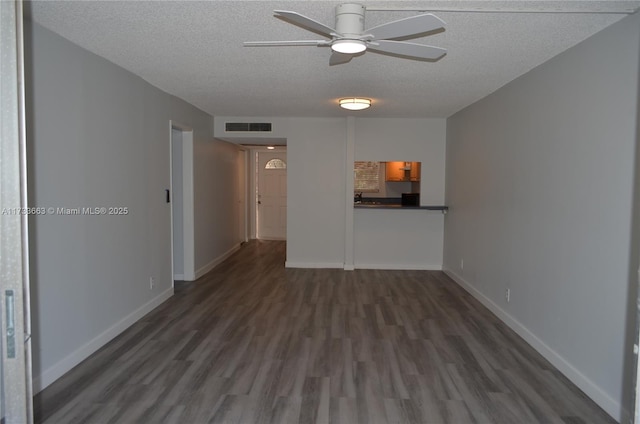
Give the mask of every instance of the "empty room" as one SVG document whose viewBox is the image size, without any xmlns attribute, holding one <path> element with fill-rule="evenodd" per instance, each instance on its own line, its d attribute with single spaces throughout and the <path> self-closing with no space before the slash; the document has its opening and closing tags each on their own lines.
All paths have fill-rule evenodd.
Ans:
<svg viewBox="0 0 640 424">
<path fill-rule="evenodd" d="M 638 150 L 640 82 L 640 2 L 636 1 L 310 1 L 67 1 L 2 1 L 2 80 L 2 351 L 0 417 L 9 423 L 637 423 L 638 279 L 640 236 Z"/>
</svg>

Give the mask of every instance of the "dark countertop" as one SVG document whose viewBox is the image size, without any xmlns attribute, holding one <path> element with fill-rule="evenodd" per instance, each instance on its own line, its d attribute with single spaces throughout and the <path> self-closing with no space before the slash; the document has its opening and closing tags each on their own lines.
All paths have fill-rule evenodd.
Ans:
<svg viewBox="0 0 640 424">
<path fill-rule="evenodd" d="M 392 209 L 396 210 L 400 209 L 405 210 L 437 210 L 445 212 L 448 210 L 448 206 L 405 206 L 401 205 L 401 198 L 371 198 L 363 197 L 361 202 L 354 202 L 354 208 L 359 209 Z"/>
<path fill-rule="evenodd" d="M 447 211 L 449 207 L 445 206 L 403 206 L 399 204 L 373 204 L 365 202 L 361 203 L 354 203 L 354 209 L 377 209 L 414 210 L 434 210 Z"/>
</svg>

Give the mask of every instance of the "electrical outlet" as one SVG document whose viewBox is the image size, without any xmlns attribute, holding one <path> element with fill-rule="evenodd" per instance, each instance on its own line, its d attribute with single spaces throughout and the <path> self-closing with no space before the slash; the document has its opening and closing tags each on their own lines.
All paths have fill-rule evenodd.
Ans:
<svg viewBox="0 0 640 424">
<path fill-rule="evenodd" d="M 464 263 L 463 259 L 461 259 L 460 264 L 460 269 L 463 270 L 464 268 Z"/>
<path fill-rule="evenodd" d="M 510 290 L 508 287 L 505 291 L 505 298 L 507 303 L 511 302 L 510 301 Z"/>
<path fill-rule="evenodd" d="M 154 277 L 150 277 L 149 284 L 150 282 L 149 288 L 150 286 L 150 290 L 153 290 L 155 286 L 155 281 Z"/>
</svg>

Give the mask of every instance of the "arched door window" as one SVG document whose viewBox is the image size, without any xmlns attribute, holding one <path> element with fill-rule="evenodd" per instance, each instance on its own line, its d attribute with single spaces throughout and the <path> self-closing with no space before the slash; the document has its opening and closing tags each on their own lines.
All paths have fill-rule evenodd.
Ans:
<svg viewBox="0 0 640 424">
<path fill-rule="evenodd" d="M 286 169 L 286 163 L 282 160 L 278 158 L 275 158 L 268 161 L 265 166 L 265 169 Z"/>
</svg>

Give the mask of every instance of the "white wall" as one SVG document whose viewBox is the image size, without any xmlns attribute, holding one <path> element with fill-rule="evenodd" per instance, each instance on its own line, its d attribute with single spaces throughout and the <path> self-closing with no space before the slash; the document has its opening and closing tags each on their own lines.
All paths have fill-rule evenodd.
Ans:
<svg viewBox="0 0 640 424">
<path fill-rule="evenodd" d="M 634 316 L 627 306 L 631 210 L 637 111 L 640 15 L 627 18 L 558 56 L 448 119 L 447 123 L 447 200 L 450 210 L 446 218 L 444 262 L 446 270 L 509 324 L 614 417 L 620 419 L 623 374 L 631 371 L 623 365 L 624 347 L 630 348 L 624 332 Z M 505 288 L 511 288 L 511 303 L 505 301 Z"/>
<path fill-rule="evenodd" d="M 255 139 L 258 141 L 264 141 L 260 139 L 285 139 L 288 135 L 290 118 L 284 117 L 254 117 L 232 116 L 216 116 L 214 119 L 214 135 L 216 138 L 225 139 L 241 138 L 245 140 Z M 271 123 L 273 129 L 269 132 L 226 132 L 225 123 L 228 122 Z"/>
<path fill-rule="evenodd" d="M 354 214 L 354 267 L 362 269 L 403 269 L 436 270 L 442 269 L 443 236 L 444 220 L 441 211 L 413 210 L 364 209 L 355 209 Z"/>
<path fill-rule="evenodd" d="M 402 210 L 356 209 L 353 216 L 354 240 L 354 267 L 359 268 L 411 269 L 442 269 L 444 218 L 441 212 L 421 210 Z M 420 205 L 444 206 L 445 171 L 446 119 L 355 119 L 355 160 L 372 161 L 383 161 L 396 160 L 421 162 Z"/>
<path fill-rule="evenodd" d="M 194 107 L 153 87 L 138 77 L 35 24 L 25 28 L 26 41 L 30 204 L 41 207 L 128 207 L 129 214 L 121 216 L 36 216 L 30 221 L 34 340 L 34 380 L 36 391 L 49 384 L 173 293 L 170 248 L 170 205 L 165 202 L 165 189 L 170 186 L 170 119 L 192 128 L 194 136 L 195 198 L 197 213 L 195 218 L 197 265 L 209 263 L 237 243 L 237 232 L 226 221 L 232 213 L 225 191 L 216 194 L 221 176 L 227 177 L 227 157 L 234 150 L 223 142 L 212 142 L 213 118 Z M 150 290 L 149 277 L 156 279 L 155 290 Z"/>
<path fill-rule="evenodd" d="M 288 123 L 287 140 L 287 202 L 287 267 L 317 267 L 342 268 L 344 264 L 345 197 L 346 120 L 339 118 L 291 118 Z"/>
</svg>

